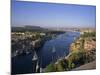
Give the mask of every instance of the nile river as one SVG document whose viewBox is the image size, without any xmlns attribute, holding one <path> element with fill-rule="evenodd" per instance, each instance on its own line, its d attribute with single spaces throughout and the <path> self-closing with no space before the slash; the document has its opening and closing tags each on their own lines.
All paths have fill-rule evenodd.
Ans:
<svg viewBox="0 0 100 75">
<path fill-rule="evenodd" d="M 80 33 L 78 32 L 66 32 L 66 33 L 59 35 L 55 38 L 51 39 L 53 40 L 46 41 L 44 45 L 41 50 L 38 50 L 37 53 L 39 60 L 38 59 L 39 63 L 39 64 L 41 68 L 45 68 L 49 63 L 54 62 L 58 59 L 61 58 L 62 58 L 68 55 L 69 53 L 69 47 L 72 42 L 78 37 L 80 36 Z M 24 56 L 23 56 L 19 58 L 18 57 L 14 57 L 12 61 L 12 65 L 13 65 L 12 67 L 13 73 L 33 73 L 34 67 L 35 64 L 32 62 L 32 54 Z"/>
</svg>

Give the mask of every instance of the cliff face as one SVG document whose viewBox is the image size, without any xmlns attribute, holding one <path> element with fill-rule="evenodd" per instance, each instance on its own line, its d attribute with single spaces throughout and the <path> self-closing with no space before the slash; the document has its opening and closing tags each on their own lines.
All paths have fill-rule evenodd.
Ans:
<svg viewBox="0 0 100 75">
<path fill-rule="evenodd" d="M 86 33 L 82 34 L 81 34 L 80 38 L 75 40 L 71 45 L 70 47 L 70 51 L 83 50 L 87 50 L 85 51 L 92 50 L 96 49 L 96 37 L 92 34 L 94 34 L 94 32 L 92 33 L 88 33 L 84 34 Z"/>
<path fill-rule="evenodd" d="M 84 49 L 87 50 L 91 50 L 96 48 L 96 41 L 95 41 L 91 39 L 86 39 L 84 43 Z"/>
</svg>

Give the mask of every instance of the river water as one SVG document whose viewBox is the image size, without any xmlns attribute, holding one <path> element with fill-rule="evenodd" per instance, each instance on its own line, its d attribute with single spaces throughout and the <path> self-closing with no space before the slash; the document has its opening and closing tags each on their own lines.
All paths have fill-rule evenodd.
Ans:
<svg viewBox="0 0 100 75">
<path fill-rule="evenodd" d="M 39 58 L 39 64 L 41 68 L 45 68 L 49 63 L 54 62 L 58 59 L 63 57 L 69 54 L 69 47 L 70 45 L 75 39 L 76 38 L 80 36 L 80 33 L 78 32 L 66 32 L 66 33 L 59 35 L 55 38 L 51 39 L 53 40 L 46 41 L 46 42 L 43 47 L 42 49 L 37 51 L 37 54 Z M 32 73 L 34 69 L 33 67 L 34 63 L 32 63 L 32 55 L 26 55 L 28 56 L 24 56 L 20 58 L 15 57 L 14 59 L 13 57 L 12 64 L 12 69 L 13 73 Z"/>
<path fill-rule="evenodd" d="M 40 67 L 44 68 L 51 62 L 63 57 L 69 54 L 69 48 L 70 44 L 74 41 L 74 39 L 80 36 L 79 32 L 69 32 L 62 34 L 58 36 L 56 37 L 58 38 L 55 38 L 46 42 L 43 47 L 38 53 L 38 54 L 40 58 Z"/>
</svg>

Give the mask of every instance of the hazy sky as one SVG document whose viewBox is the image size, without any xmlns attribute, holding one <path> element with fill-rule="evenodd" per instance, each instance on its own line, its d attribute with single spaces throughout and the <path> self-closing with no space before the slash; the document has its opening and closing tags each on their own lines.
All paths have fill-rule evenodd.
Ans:
<svg viewBox="0 0 100 75">
<path fill-rule="evenodd" d="M 62 4 L 46 3 L 30 2 L 12 1 L 11 13 L 12 23 L 11 21 L 12 25 L 12 26 L 16 26 L 31 25 L 45 27 L 93 27 L 91 28 L 95 27 L 96 11 L 96 7 L 94 6 L 88 6 L 78 5 L 66 4 Z"/>
</svg>

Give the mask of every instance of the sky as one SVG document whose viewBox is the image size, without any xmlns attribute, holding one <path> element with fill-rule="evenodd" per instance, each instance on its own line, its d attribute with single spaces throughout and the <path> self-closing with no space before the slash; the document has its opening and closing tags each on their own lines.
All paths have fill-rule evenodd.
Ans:
<svg viewBox="0 0 100 75">
<path fill-rule="evenodd" d="M 65 4 L 50 3 L 36 2 L 30 2 L 18 1 L 12 0 L 11 7 L 11 26 L 22 26 L 29 25 L 45 27 L 61 27 L 63 28 L 68 27 L 66 28 L 70 27 L 72 28 L 76 27 L 83 28 L 83 27 L 88 28 L 94 28 L 96 24 L 96 8 L 95 6 L 85 5 L 81 5 Z"/>
</svg>

